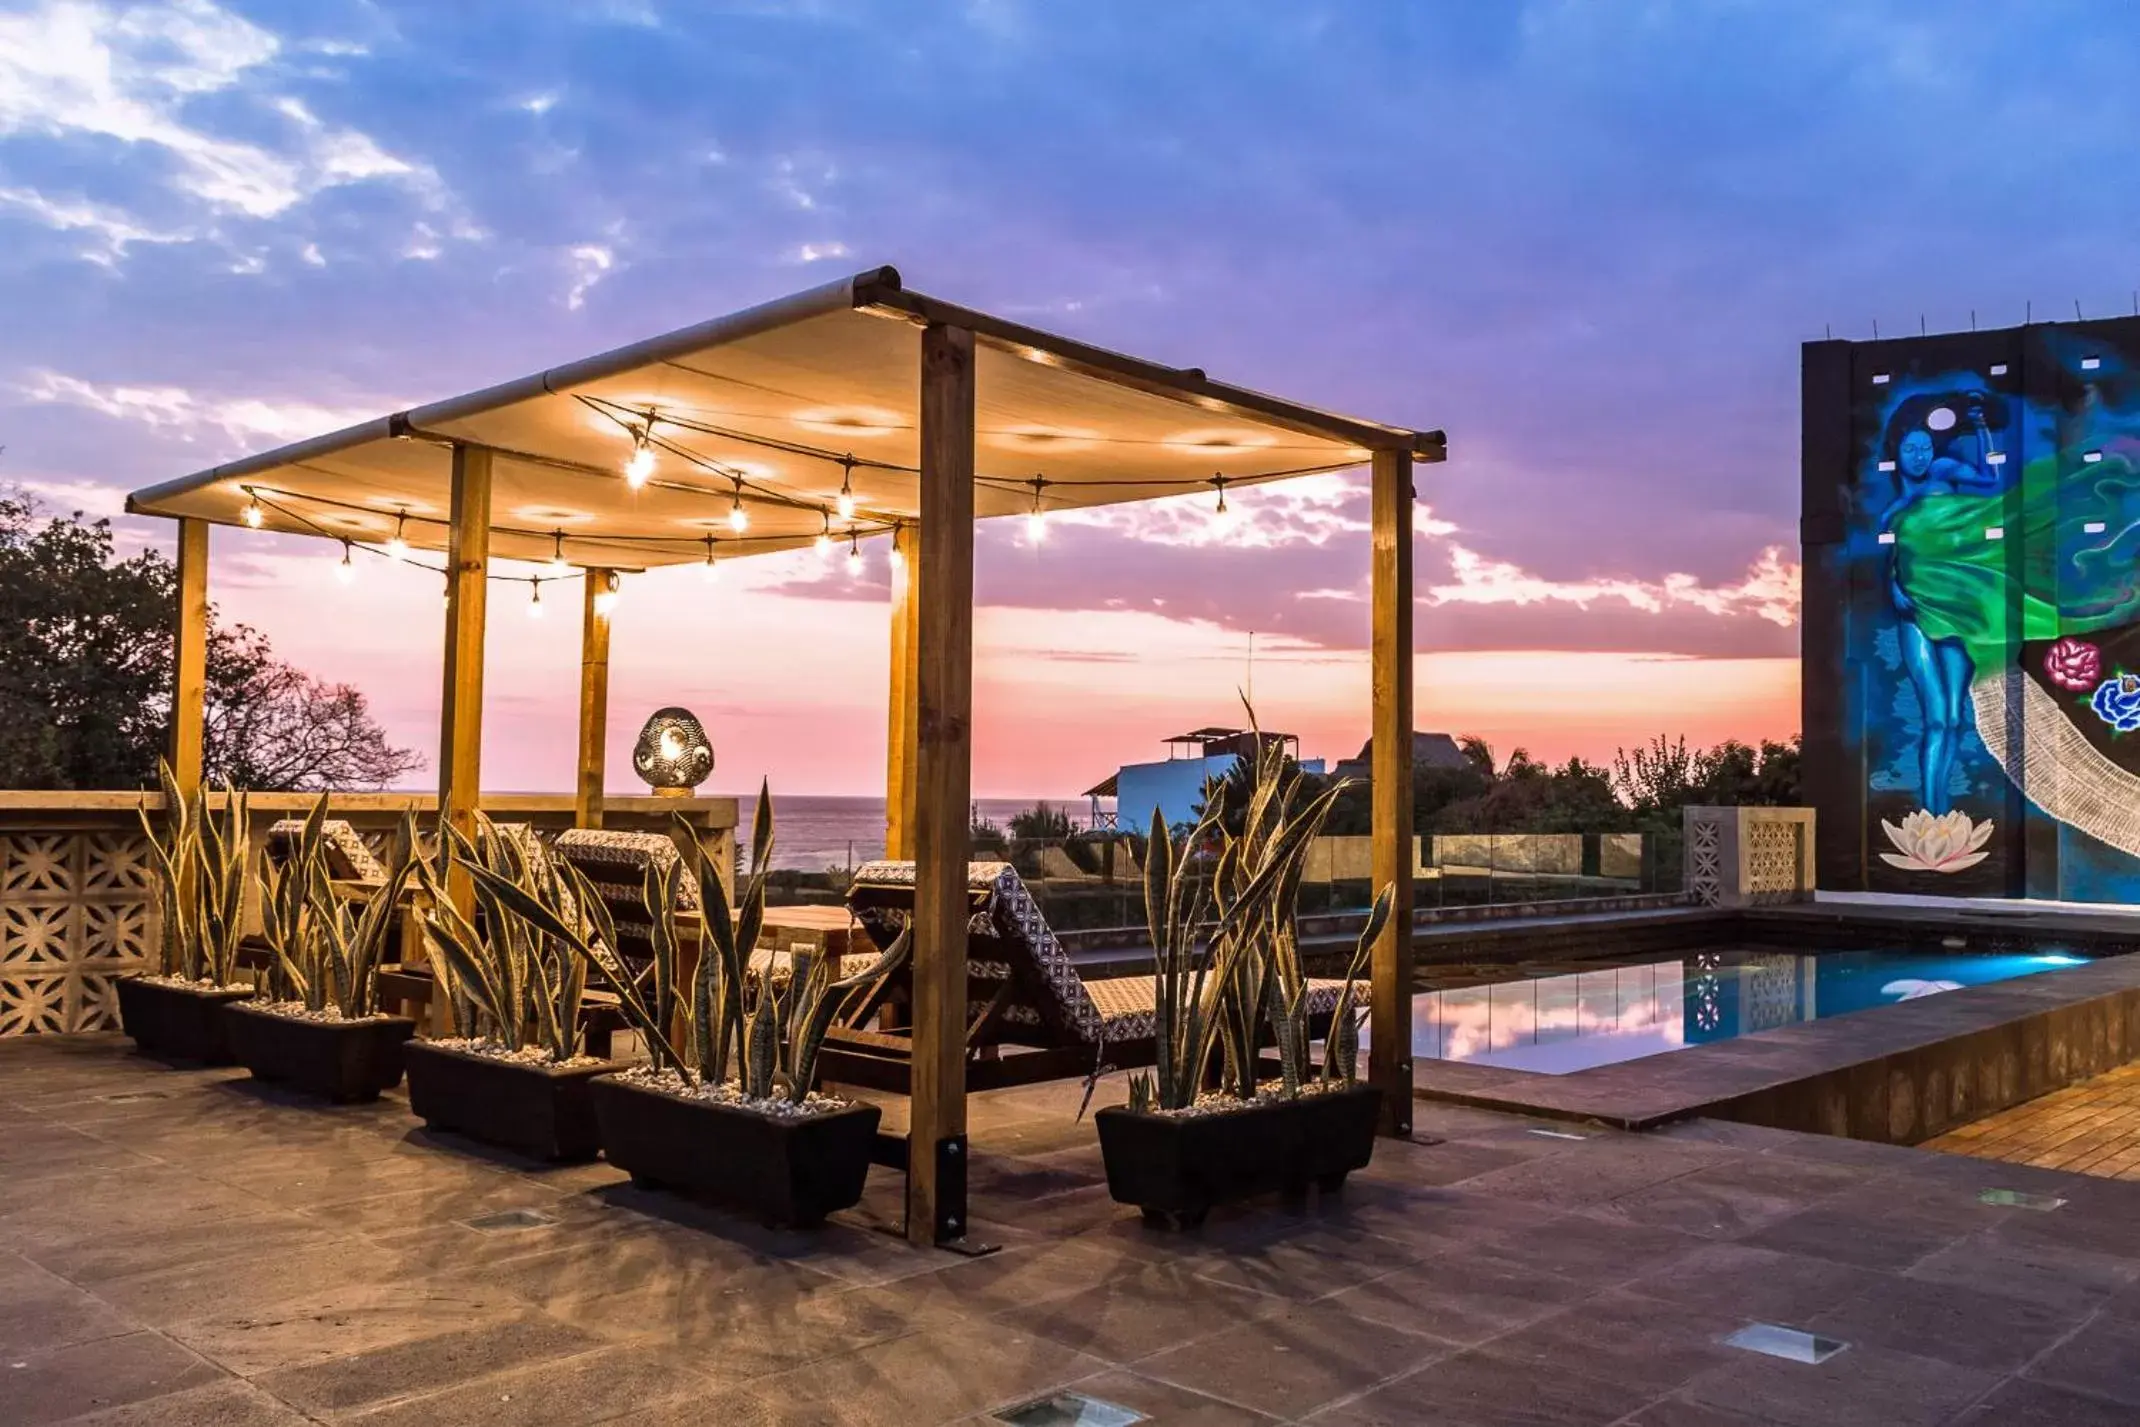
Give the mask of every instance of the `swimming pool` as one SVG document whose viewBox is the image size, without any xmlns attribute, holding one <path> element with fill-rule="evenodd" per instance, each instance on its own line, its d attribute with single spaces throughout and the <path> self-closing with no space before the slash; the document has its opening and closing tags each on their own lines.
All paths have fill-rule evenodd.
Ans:
<svg viewBox="0 0 2140 1427">
<path fill-rule="evenodd" d="M 1412 1048 L 1419 1057 L 1558 1074 L 1650 1056 L 1782 1026 L 1854 1013 L 1951 990 L 2085 964 L 2089 958 L 2046 947 L 2019 953 L 1930 952 L 1894 949 L 1808 953 L 1743 948 L 1681 953 L 1675 958 L 1433 990 L 1414 995 Z"/>
</svg>

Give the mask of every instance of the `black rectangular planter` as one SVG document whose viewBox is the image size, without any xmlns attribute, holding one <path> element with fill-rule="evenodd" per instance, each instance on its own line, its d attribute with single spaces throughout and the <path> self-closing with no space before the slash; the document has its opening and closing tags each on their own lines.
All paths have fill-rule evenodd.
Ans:
<svg viewBox="0 0 2140 1427">
<path fill-rule="evenodd" d="M 414 1034 L 415 1022 L 408 1017 L 390 1016 L 350 1022 L 320 1022 L 279 1015 L 243 1002 L 223 1008 L 234 1059 L 261 1080 L 286 1084 L 302 1092 L 338 1103 L 368 1102 L 400 1082 L 404 1068 L 403 1046 Z"/>
<path fill-rule="evenodd" d="M 1213 1206 L 1276 1191 L 1303 1192 L 1310 1184 L 1334 1192 L 1350 1172 L 1368 1165 L 1373 1152 L 1381 1092 L 1373 1085 L 1358 1086 L 1245 1109 L 1197 1115 L 1137 1113 L 1120 1106 L 1103 1108 L 1095 1114 L 1111 1196 L 1118 1202 L 1140 1206 L 1148 1222 L 1193 1228 Z"/>
<path fill-rule="evenodd" d="M 775 1227 L 809 1227 L 860 1201 L 882 1112 L 876 1105 L 856 1104 L 844 1110 L 806 1117 L 772 1117 L 721 1104 L 681 1098 L 606 1075 L 591 1082 L 606 1159 L 631 1174 L 636 1185 L 692 1192 L 754 1214 Z"/>
<path fill-rule="evenodd" d="M 186 1061 L 212 1066 L 229 1065 L 233 1059 L 221 1010 L 226 1004 L 252 997 L 250 989 L 194 987 L 125 977 L 116 983 L 123 1030 L 143 1053 L 160 1059 Z"/>
<path fill-rule="evenodd" d="M 411 1110 L 433 1129 L 450 1131 L 547 1161 L 581 1161 L 594 1159 L 602 1148 L 591 1088 L 593 1077 L 623 1069 L 623 1063 L 607 1061 L 572 1068 L 513 1061 L 413 1040 L 404 1047 Z"/>
</svg>

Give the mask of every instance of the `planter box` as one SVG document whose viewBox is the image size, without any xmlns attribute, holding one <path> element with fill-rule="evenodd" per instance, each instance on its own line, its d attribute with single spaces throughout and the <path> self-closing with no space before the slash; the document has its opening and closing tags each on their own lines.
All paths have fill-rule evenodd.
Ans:
<svg viewBox="0 0 2140 1427">
<path fill-rule="evenodd" d="M 404 1068 L 403 1046 L 413 1035 L 416 1023 L 408 1017 L 391 1016 L 353 1022 L 318 1022 L 274 1014 L 243 1002 L 226 1006 L 223 1012 L 234 1058 L 260 1080 L 286 1084 L 305 1093 L 339 1103 L 370 1101 L 400 1082 Z"/>
<path fill-rule="evenodd" d="M 878 1106 L 857 1104 L 845 1110 L 803 1118 L 776 1118 L 710 1102 L 684 1099 L 607 1076 L 592 1082 L 604 1154 L 641 1186 L 689 1191 L 755 1214 L 774 1227 L 815 1227 L 830 1213 L 857 1204 L 863 1192 L 881 1113 Z"/>
<path fill-rule="evenodd" d="M 116 983 L 123 1030 L 143 1053 L 162 1059 L 188 1061 L 212 1066 L 229 1065 L 233 1059 L 221 1010 L 226 1004 L 251 998 L 250 989 L 201 988 L 150 982 L 136 978 L 123 978 Z"/>
<path fill-rule="evenodd" d="M 1118 1202 L 1140 1206 L 1147 1222 L 1177 1228 L 1196 1227 L 1213 1206 L 1276 1191 L 1302 1194 L 1311 1183 L 1329 1193 L 1341 1188 L 1347 1174 L 1368 1164 L 1373 1151 L 1381 1091 L 1370 1084 L 1248 1109 L 1192 1116 L 1137 1113 L 1120 1106 L 1103 1108 L 1095 1114 L 1111 1196 Z"/>
<path fill-rule="evenodd" d="M 404 1049 L 411 1110 L 433 1129 L 451 1131 L 543 1160 L 592 1161 L 602 1145 L 590 1086 L 594 1077 L 624 1068 L 621 1061 L 565 1068 L 505 1060 L 413 1039 Z"/>
</svg>

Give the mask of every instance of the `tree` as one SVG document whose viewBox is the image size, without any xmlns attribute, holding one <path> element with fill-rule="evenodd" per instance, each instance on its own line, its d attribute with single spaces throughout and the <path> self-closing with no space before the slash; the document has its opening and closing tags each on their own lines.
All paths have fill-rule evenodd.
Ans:
<svg viewBox="0 0 2140 1427">
<path fill-rule="evenodd" d="M 1057 809 L 1044 802 L 1038 802 L 1031 808 L 1012 814 L 1007 827 L 1011 838 L 1019 842 L 1064 841 L 1071 836 L 1073 829 L 1067 811 Z"/>
<path fill-rule="evenodd" d="M 37 790 L 153 786 L 157 758 L 166 745 L 171 707 L 176 571 L 156 550 L 118 559 L 109 520 L 45 519 L 24 493 L 0 490 L 0 786 Z M 208 646 L 204 772 L 210 778 L 260 790 L 380 787 L 422 765 L 418 754 L 391 746 L 356 688 L 320 680 L 275 658 L 266 637 L 243 625 L 211 628 Z"/>
</svg>

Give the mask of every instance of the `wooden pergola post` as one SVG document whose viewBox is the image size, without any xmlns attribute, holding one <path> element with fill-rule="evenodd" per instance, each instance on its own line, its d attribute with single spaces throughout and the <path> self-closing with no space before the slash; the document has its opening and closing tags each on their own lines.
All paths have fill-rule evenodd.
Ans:
<svg viewBox="0 0 2140 1427">
<path fill-rule="evenodd" d="M 1394 888 L 1390 923 L 1372 949 L 1369 1078 L 1383 1090 L 1382 1131 L 1401 1138 L 1411 1135 L 1412 1077 L 1411 1018 L 1415 844 L 1413 805 L 1413 516 L 1412 457 L 1408 450 L 1376 450 L 1371 465 L 1372 577 L 1371 855 L 1373 885 Z"/>
<path fill-rule="evenodd" d="M 183 517 L 177 521 L 176 600 L 174 635 L 174 678 L 167 755 L 178 794 L 190 799 L 199 787 L 203 776 L 205 724 L 205 673 L 209 611 L 208 590 L 209 527 L 206 521 Z"/>
<path fill-rule="evenodd" d="M 918 718 L 914 672 L 917 661 L 915 604 L 918 590 L 919 526 L 902 521 L 893 532 L 891 649 L 886 794 L 886 859 L 912 859 Z"/>
<path fill-rule="evenodd" d="M 611 615 L 597 596 L 607 590 L 613 572 L 605 568 L 586 568 L 583 573 L 583 610 L 579 700 L 578 753 L 574 825 L 583 828 L 600 828 L 602 824 L 606 763 L 606 737 L 608 712 Z"/>
<path fill-rule="evenodd" d="M 912 640 L 905 654 L 916 710 L 911 840 L 915 869 L 913 967 L 913 1037 L 907 1191 L 907 1238 L 917 1243 L 944 1243 L 967 1234 L 965 1073 L 967 896 L 970 786 L 976 385 L 974 334 L 963 328 L 930 323 L 922 332 L 919 413 L 919 548 L 910 564 L 920 586 L 911 612 Z"/>
<path fill-rule="evenodd" d="M 447 571 L 447 608 L 441 725 L 439 809 L 442 817 L 466 836 L 473 837 L 480 796 L 484 655 L 493 456 L 488 448 L 459 444 L 453 446 Z M 465 871 L 449 863 L 447 894 L 464 916 L 474 916 L 473 887 Z M 443 997 L 434 998 L 434 1012 L 444 1012 Z"/>
</svg>

